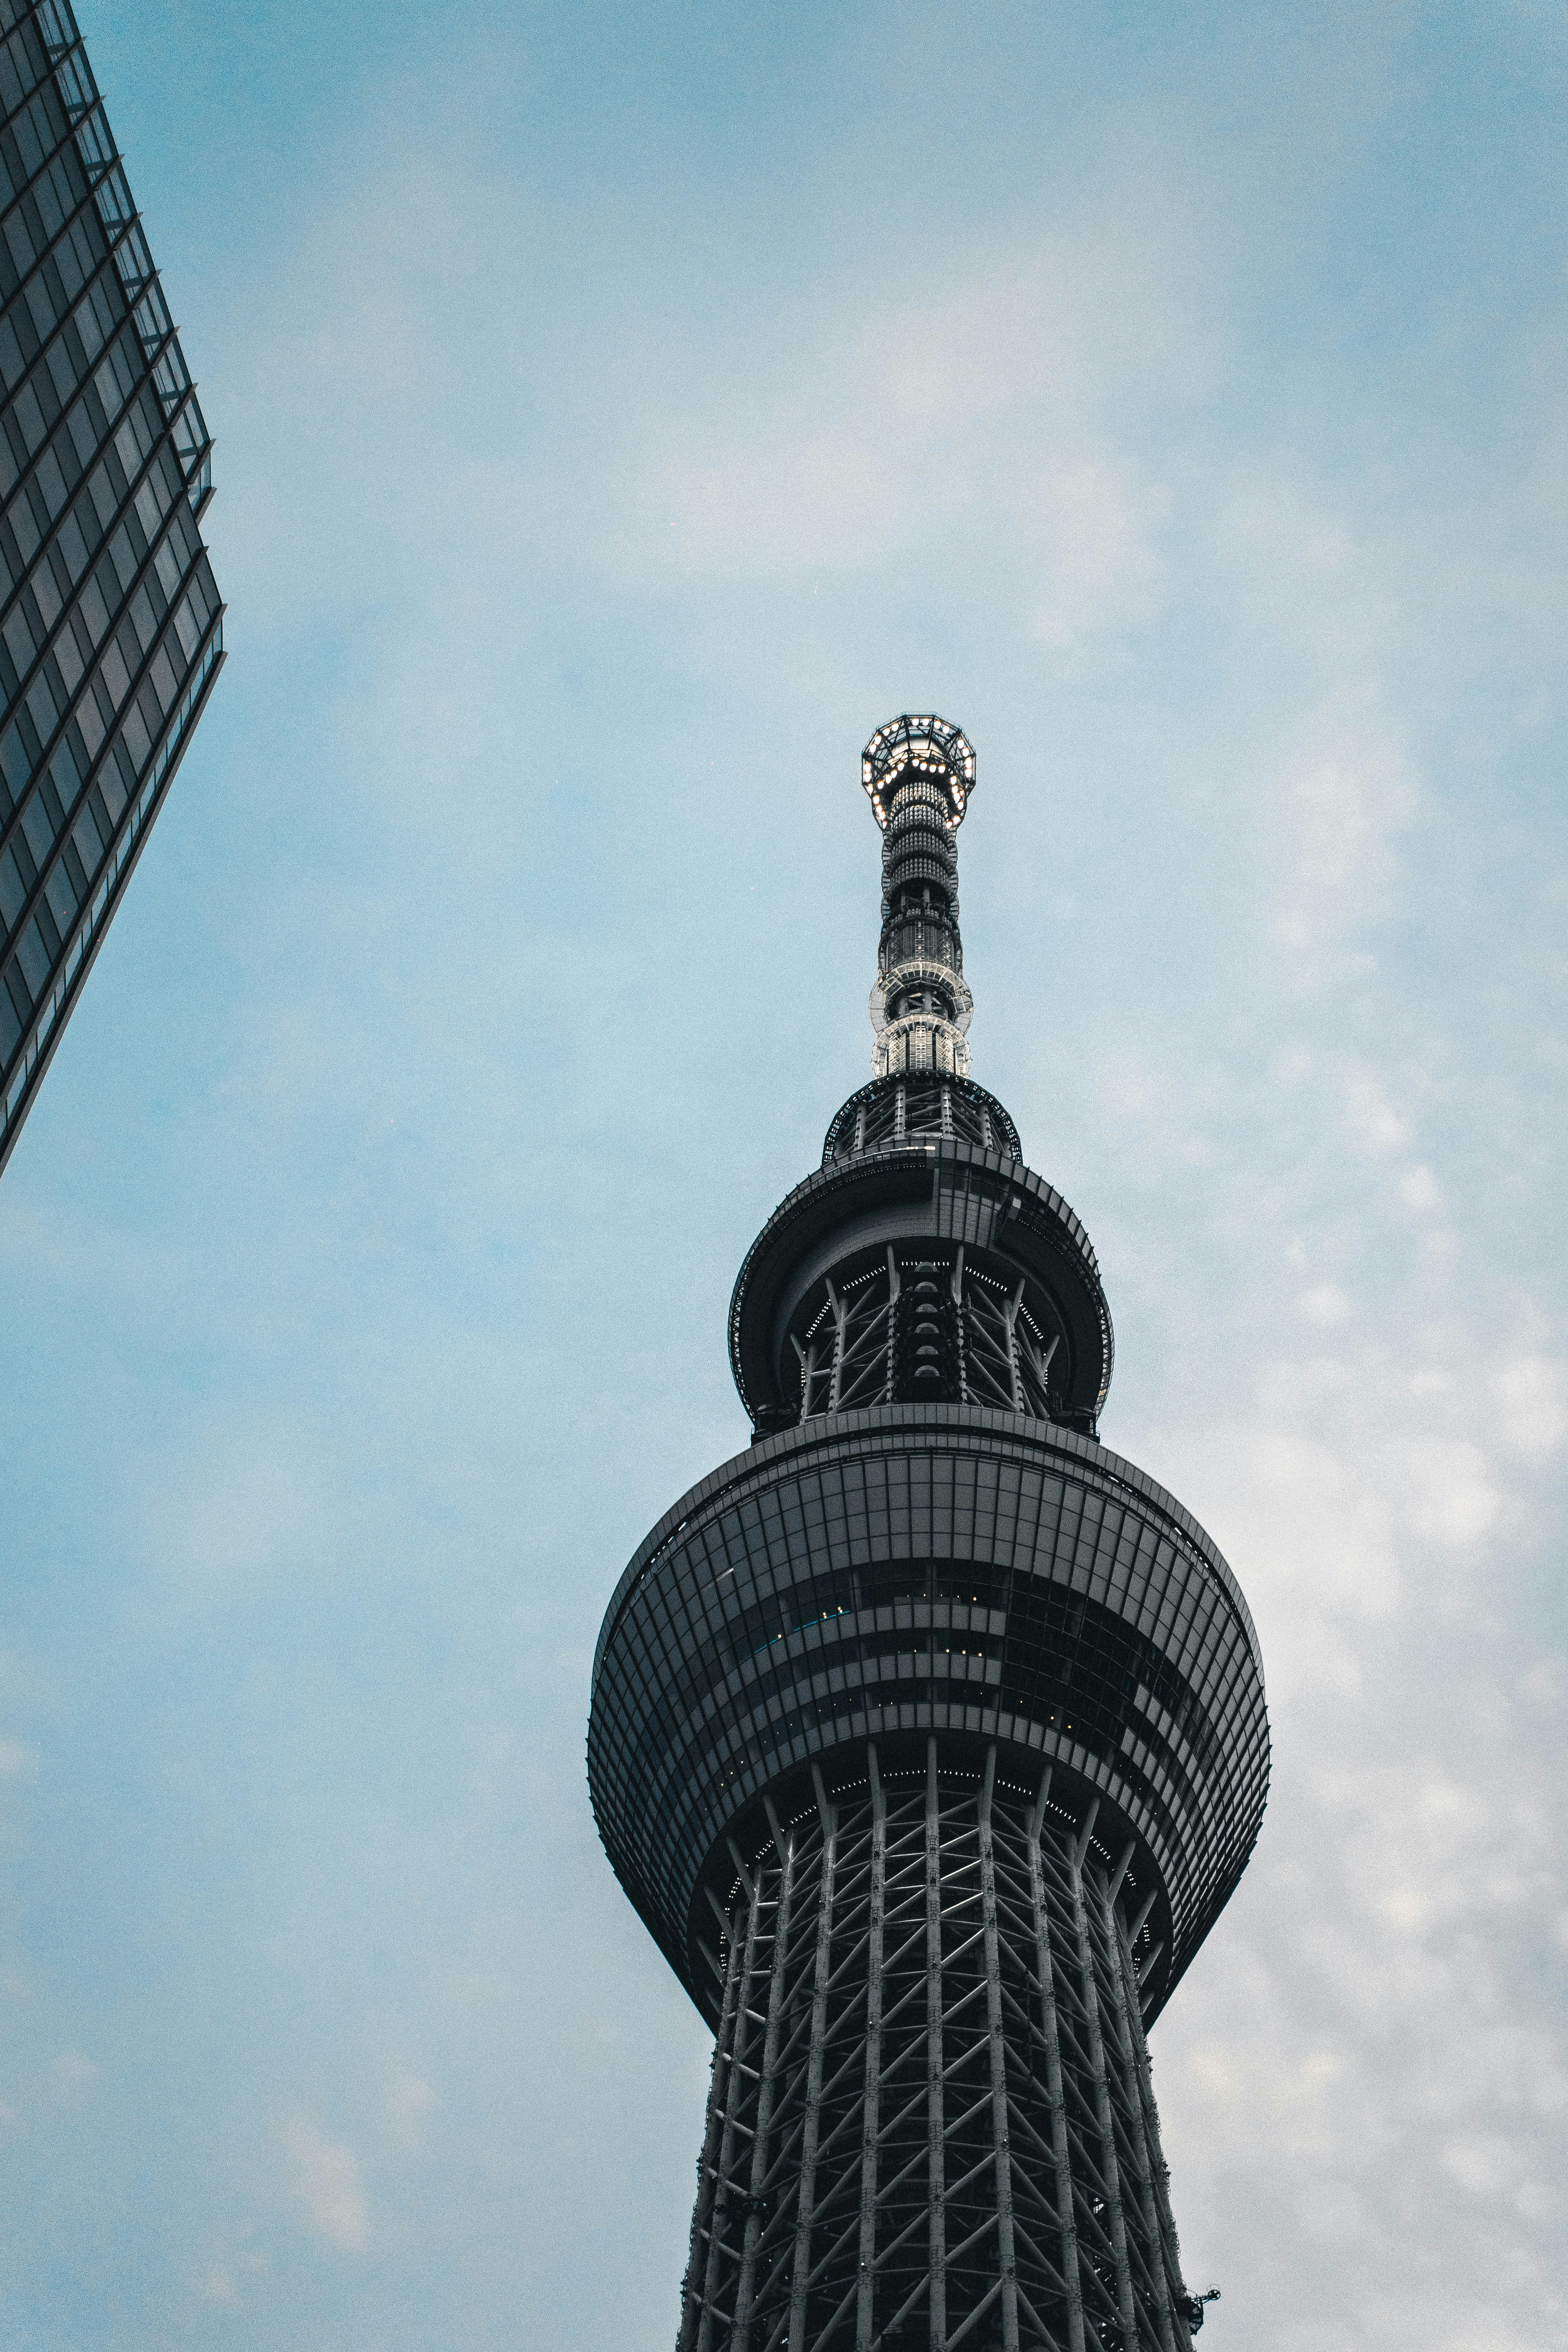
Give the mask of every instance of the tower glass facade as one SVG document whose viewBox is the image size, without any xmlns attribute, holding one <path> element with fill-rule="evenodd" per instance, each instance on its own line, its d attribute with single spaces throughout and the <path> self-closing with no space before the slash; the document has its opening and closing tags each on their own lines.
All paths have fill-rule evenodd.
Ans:
<svg viewBox="0 0 1568 2352">
<path fill-rule="evenodd" d="M 223 613 L 199 525 L 211 492 L 210 438 L 68 0 L 0 0 L 0 1168 L 4 1167 L 223 662 Z"/>
<path fill-rule="evenodd" d="M 753 1444 L 677 1503 L 633 1556 L 607 1610 L 595 1664 L 588 1773 L 600 1832 L 623 1885 L 716 2033 L 679 2352 L 1182 2352 L 1204 2317 L 1182 2274 L 1145 2035 L 1238 1881 L 1267 1797 L 1268 1735 L 1257 1633 L 1232 1570 L 1176 1500 L 1097 1438 L 1113 1360 L 1110 1315 L 1089 1238 L 1062 1197 L 1025 1165 L 1010 1115 L 967 1075 L 970 1004 L 957 927 L 956 836 L 975 783 L 974 754 L 956 728 L 907 714 L 871 738 L 862 775 L 884 836 L 882 933 L 872 1004 L 876 1076 L 834 1117 L 819 1167 L 770 1217 L 741 1269 L 731 1312 L 731 1368 L 753 1423 Z"/>
</svg>

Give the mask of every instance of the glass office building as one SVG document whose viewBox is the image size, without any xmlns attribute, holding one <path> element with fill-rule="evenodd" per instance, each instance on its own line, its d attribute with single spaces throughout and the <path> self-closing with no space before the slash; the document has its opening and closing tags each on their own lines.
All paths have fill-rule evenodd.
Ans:
<svg viewBox="0 0 1568 2352">
<path fill-rule="evenodd" d="M 67 0 L 0 0 L 0 1168 L 4 1167 L 223 661 L 223 611 L 199 526 L 211 492 L 210 440 L 87 58 Z"/>
</svg>

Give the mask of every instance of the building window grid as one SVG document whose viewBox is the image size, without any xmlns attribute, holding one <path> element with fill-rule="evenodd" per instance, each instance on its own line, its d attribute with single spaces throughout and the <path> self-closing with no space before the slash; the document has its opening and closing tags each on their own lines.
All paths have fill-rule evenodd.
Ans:
<svg viewBox="0 0 1568 2352">
<path fill-rule="evenodd" d="M 23 1114 L 51 1035 L 76 993 L 142 842 L 149 818 L 184 745 L 191 722 L 223 658 L 221 612 L 187 685 L 185 696 L 153 761 L 143 789 L 132 803 L 131 817 L 121 827 L 84 914 L 59 964 L 58 978 L 36 1016 L 0 1101 L 0 1151 Z"/>
<path fill-rule="evenodd" d="M 100 547 L 120 530 L 163 450 L 167 447 L 189 498 L 185 471 L 148 372 L 137 369 L 125 349 L 134 339 L 128 320 L 121 320 L 78 388 L 79 395 L 24 464 L 10 451 L 17 476 L 5 493 L 0 517 L 12 530 L 24 505 L 43 551 L 52 545 L 60 513 L 70 507 L 80 529 L 79 506 L 83 487 L 92 502 L 97 530 L 89 549 Z M 64 431 L 75 444 L 70 421 L 79 409 L 86 415 L 89 393 L 96 396 L 107 420 L 101 433 L 87 419 L 94 439 L 90 460 L 73 457 L 77 471 L 62 499 L 50 509 L 46 495 L 47 527 L 39 525 L 32 492 L 41 488 L 39 471 L 44 457 L 52 457 L 64 478 L 54 447 Z M 104 522 L 95 485 L 100 471 L 110 485 L 110 520 Z M 115 488 L 109 463 L 111 454 L 128 485 L 123 494 Z M 129 462 L 120 444 L 129 430 L 136 449 L 135 463 Z M 149 439 L 144 451 L 134 430 L 138 417 Z M 111 404 L 100 379 L 111 378 L 115 399 Z M 30 578 L 38 569 L 33 557 L 26 557 Z M 143 399 L 151 404 L 156 422 L 149 420 Z"/>
<path fill-rule="evenodd" d="M 68 169 L 64 159 L 75 150 L 68 131 L 47 170 L 51 175 L 58 164 L 65 173 L 72 203 L 54 240 L 35 253 L 31 266 L 22 271 L 6 239 L 14 268 L 19 271 L 19 284 L 6 298 L 8 309 L 26 299 L 38 349 L 28 356 L 19 337 L 15 340 L 19 366 L 7 389 L 7 398 L 34 374 L 41 359 L 51 362 L 57 343 L 68 341 L 68 331 L 73 326 L 88 351 L 81 314 L 89 310 L 98 331 L 97 349 L 88 354 L 86 370 L 73 369 L 78 384 L 85 383 L 115 325 L 131 315 L 128 309 L 111 316 L 111 324 L 103 324 L 95 298 L 111 276 L 123 289 L 123 276 L 115 267 L 115 243 L 103 223 L 94 187 L 84 178 L 80 195 L 68 186 Z M 66 299 L 60 305 L 50 299 L 57 315 L 47 332 L 38 326 L 31 292 L 52 261 L 58 269 Z M 84 268 L 77 245 L 77 230 L 89 228 L 95 223 L 103 241 L 101 253 L 91 253 L 91 236 L 86 236 L 93 267 Z M 81 271 L 76 292 L 65 287 L 65 274 L 58 257 L 69 247 Z M 20 208 L 25 199 L 18 197 L 0 214 L 0 227 Z M 56 387 L 63 408 L 66 398 Z"/>
<path fill-rule="evenodd" d="M 38 270 L 58 248 L 88 200 L 93 203 L 134 320 L 145 337 L 138 314 L 145 308 L 158 342 L 173 332 L 160 292 L 155 302 L 148 303 L 149 289 L 156 289 L 156 276 L 101 109 L 96 102 L 85 120 L 68 120 L 64 131 L 56 130 L 55 142 L 39 166 L 17 188 L 7 166 L 15 193 L 0 213 L 0 225 L 20 211 L 35 252 L 34 271 Z M 68 180 L 71 160 L 83 171 L 88 196 L 67 212 L 62 200 L 55 196 L 63 219 L 58 230 L 51 231 L 39 199 L 39 189 L 47 187 L 56 162 L 62 162 Z M 29 203 L 39 214 L 41 238 L 26 216 Z M 0 125 L 0 140 L 15 128 L 15 115 Z"/>
<path fill-rule="evenodd" d="M 117 707 L 115 721 L 68 803 L 54 786 L 63 810 L 58 824 L 47 810 L 52 839 L 42 857 L 34 856 L 38 874 L 11 930 L 13 938 L 22 932 L 45 895 L 54 853 L 75 828 L 79 812 L 100 780 L 138 707 L 139 696 L 160 655 L 168 655 L 171 639 L 180 647 L 180 666 L 174 672 L 176 695 L 196 664 L 186 660 L 178 632 L 178 618 L 193 583 L 201 574 L 206 551 L 199 546 L 152 637 L 150 650 L 142 655 Z M 105 656 L 100 650 L 97 663 L 43 747 L 31 781 L 14 807 L 11 822 L 0 834 L 0 847 L 9 847 L 24 826 L 27 812 L 53 778 L 54 765 L 85 695 L 89 693 Z M 142 560 L 104 638 L 104 646 L 118 646 L 121 631 L 150 574 L 155 572 L 157 554 L 174 537 L 172 527 Z M 167 709 L 161 713 L 157 730 L 149 730 L 155 744 L 167 723 Z M 133 768 L 144 768 L 132 755 Z"/>
<path fill-rule="evenodd" d="M 181 465 L 188 482 L 210 446 L 174 329 L 106 122 L 83 149 L 83 131 L 102 114 L 89 75 L 79 89 L 79 105 L 64 108 L 67 122 L 20 189 L 6 212 L 25 203 L 52 163 L 73 147 L 89 181 L 89 195 L 99 197 L 98 211 L 142 349 L 145 374 L 153 382 L 167 426 L 187 425 L 187 436 L 174 445 L 190 460 Z M 53 236 L 45 236 L 46 251 L 36 258 L 39 269 L 68 236 L 74 213 Z M 79 47 L 73 26 L 68 38 L 58 12 L 53 22 L 62 36 L 58 54 Z M 79 58 L 79 74 L 86 75 L 85 58 Z M 15 131 L 15 113 L 5 128 Z"/>
<path fill-rule="evenodd" d="M 73 588 L 67 610 L 54 634 L 57 637 L 67 615 L 80 610 L 88 592 L 82 582 L 96 584 L 102 594 L 99 575 L 105 553 L 113 562 L 115 541 L 128 532 L 131 517 L 135 514 L 142 528 L 137 501 L 159 472 L 158 460 L 167 443 L 166 434 L 154 442 L 135 475 L 128 478 L 126 491 L 110 509 L 110 520 L 106 524 L 99 518 L 98 530 L 82 572 Z M 148 548 L 145 555 L 131 566 L 129 588 L 121 582 L 118 563 L 114 569 L 119 600 L 109 609 L 110 618 L 95 646 L 94 667 L 105 658 L 101 648 L 116 640 L 126 614 L 132 608 L 137 593 L 145 585 L 149 570 L 156 564 L 158 554 L 178 533 L 184 544 L 189 525 L 181 520 L 180 507 L 172 499 L 169 507 L 162 510 L 163 527 Z M 71 698 L 71 708 L 32 762 L 33 774 L 47 765 L 60 736 L 79 711 L 87 691 L 79 687 Z M 176 592 L 175 602 L 193 576 L 198 575 L 205 550 L 196 537 L 194 551 L 185 543 L 186 561 L 181 572 L 181 592 Z M 117 713 L 132 697 L 130 688 L 116 702 Z M 30 585 L 40 567 L 35 563 L 27 578 Z M 79 500 L 74 503 L 70 519 L 80 528 L 76 510 Z M 35 676 L 44 658 L 40 654 L 29 676 Z M 135 547 L 128 541 L 133 559 Z M 89 478 L 87 492 L 92 495 Z"/>
<path fill-rule="evenodd" d="M 25 931 L 30 916 L 35 916 L 61 862 L 68 862 L 73 847 L 79 858 L 81 855 L 81 811 L 89 804 L 110 761 L 115 757 L 133 711 L 146 723 L 137 699 L 161 659 L 171 669 L 175 717 L 170 719 L 168 705 L 161 695 L 158 726 L 153 731 L 152 765 L 162 767 L 174 742 L 182 739 L 190 716 L 189 696 L 183 705 L 178 699 L 180 691 L 199 670 L 204 686 L 210 673 L 213 651 L 221 652 L 222 606 L 209 621 L 205 639 L 199 639 L 195 659 L 187 662 L 179 636 L 179 621 L 188 609 L 186 591 L 202 566 L 203 556 L 199 553 L 180 585 L 180 593 L 171 608 L 164 626 L 158 632 L 138 668 L 122 704 L 120 727 L 112 736 L 106 737 L 99 757 L 89 763 L 87 775 L 56 828 L 52 814 L 47 826 L 54 837 L 41 862 L 35 857 L 36 878 L 24 906 L 17 910 L 13 937 Z M 16 820 L 6 837 L 8 845 L 24 827 L 28 814 L 39 800 L 37 784 L 16 811 Z M 95 816 L 94 828 L 100 836 L 102 859 L 112 856 L 112 839 L 103 843 L 101 823 Z M 71 893 L 79 904 L 82 894 L 72 877 Z M 58 848 L 60 859 L 51 865 L 50 853 Z M 57 730 L 62 739 L 68 719 Z M 134 763 L 146 774 L 147 763 Z"/>
<path fill-rule="evenodd" d="M 178 610 L 199 574 L 205 551 L 198 540 L 193 553 L 184 542 L 185 525 L 176 506 L 161 511 L 158 529 L 149 535 L 139 501 L 160 473 L 155 463 L 150 463 L 87 563 L 67 605 L 26 676 L 29 683 L 11 703 L 29 702 L 39 675 L 48 680 L 50 661 L 58 667 L 61 645 L 71 645 L 79 666 L 77 683 L 58 695 L 50 681 L 50 692 L 58 706 L 54 723 L 47 735 L 31 714 L 41 742 L 29 782 L 49 772 L 74 721 L 79 728 L 82 705 L 100 677 L 109 688 L 114 717 L 108 724 L 111 730 L 133 701 L 140 667 L 166 648 L 169 631 L 179 636 Z M 85 605 L 89 591 L 96 591 L 109 617 L 97 642 Z M 127 667 L 127 683 L 117 694 L 105 671 L 116 650 Z M 111 606 L 103 595 L 101 573 L 106 558 L 113 565 L 118 601 Z M 129 554 L 130 588 L 123 587 L 114 545 L 124 536 Z M 29 784 L 18 786 L 12 816 L 0 833 L 0 839 L 12 835 Z M 138 560 L 127 527 L 134 512 L 148 547 Z M 79 614 L 93 648 L 90 659 L 83 659 L 75 625 Z M 123 631 L 129 619 L 135 632 L 135 668 L 126 656 Z M 169 554 L 175 582 L 172 591 L 166 583 L 163 561 Z M 180 636 L 181 669 L 194 659 Z M 154 582 L 164 610 L 160 616 L 152 593 Z M 210 613 L 196 625 L 198 638 L 205 634 Z M 151 624 L 141 621 L 138 607 L 147 605 Z M 79 795 L 60 796 L 68 810 Z"/>
</svg>

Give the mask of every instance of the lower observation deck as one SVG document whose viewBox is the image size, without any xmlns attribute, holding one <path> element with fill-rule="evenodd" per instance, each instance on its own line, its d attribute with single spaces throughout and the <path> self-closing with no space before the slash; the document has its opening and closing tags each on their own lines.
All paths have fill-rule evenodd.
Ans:
<svg viewBox="0 0 1568 2352">
<path fill-rule="evenodd" d="M 931 1736 L 939 1734 L 944 1775 L 968 1767 L 1032 1790 L 1050 1766 L 1052 1811 L 1081 1836 L 1086 1855 L 1119 1871 L 1147 2014 L 1162 2006 L 1236 1885 L 1256 1839 L 1267 1794 L 1268 1744 L 1261 1667 L 1251 1617 L 1227 1565 L 1189 1513 L 1134 1466 L 1073 1431 L 1012 1412 L 929 1403 L 822 1415 L 760 1442 L 705 1479 L 669 1511 L 633 1557 L 607 1612 L 595 1663 L 588 1772 L 598 1825 L 622 1885 L 705 2015 L 719 2016 L 715 1912 L 731 1905 L 738 1864 L 773 1843 L 767 1808 L 787 1819 L 814 1803 L 812 1765 L 828 1783 L 863 1779 L 868 1739 L 887 1773 L 925 1769 Z"/>
</svg>

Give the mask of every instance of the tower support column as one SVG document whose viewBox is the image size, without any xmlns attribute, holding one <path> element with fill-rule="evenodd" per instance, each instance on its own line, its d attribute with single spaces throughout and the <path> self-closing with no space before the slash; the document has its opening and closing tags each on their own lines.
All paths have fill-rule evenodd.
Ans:
<svg viewBox="0 0 1568 2352">
<path fill-rule="evenodd" d="M 746 1945 L 732 1936 L 727 1943 L 728 1963 L 724 1972 L 721 2018 L 712 2057 L 703 2144 L 698 2165 L 698 2192 L 693 2213 L 688 2269 L 682 2286 L 682 2317 L 678 2352 L 693 2352 L 702 2315 L 714 2195 L 726 2126 L 732 2110 L 732 2049 Z"/>
<path fill-rule="evenodd" d="M 1088 1822 L 1070 1849 L 1070 1881 L 1077 1948 L 1081 2019 L 1099 2143 L 1099 2184 L 1104 2199 L 1106 2224 L 1114 2266 L 1115 2294 L 1122 2340 L 1131 2346 L 1138 2341 L 1121 2176 L 1100 2017 L 1100 1999 L 1091 1945 L 1082 1866 L 1099 1806 L 1091 1804 Z"/>
<path fill-rule="evenodd" d="M 683 2326 L 681 2352 L 689 2341 L 696 2352 L 711 2352 L 727 2338 L 731 2314 L 721 2309 L 715 2297 L 733 2255 L 723 2241 L 729 2217 L 732 2171 L 738 2136 L 752 2136 L 741 2115 L 746 2101 L 745 2052 L 747 2047 L 760 1908 L 757 1886 L 742 1871 L 742 1881 L 746 1895 L 745 1926 L 727 2057 L 724 2106 L 718 2154 L 711 2175 L 700 2182 L 693 2227 L 692 2267 L 695 2273 L 700 2250 L 702 2284 L 699 2296 L 688 2299 Z"/>
<path fill-rule="evenodd" d="M 819 1811 L 823 1845 L 797 2207 L 797 2216 L 791 2278 L 788 2352 L 805 2352 L 806 2301 L 810 2270 L 823 2095 L 829 1987 L 831 1977 L 837 1848 L 837 1813 L 828 1801 L 819 1768 L 813 1765 L 813 1781 Z"/>
<path fill-rule="evenodd" d="M 1047 1768 L 1037 1799 L 1029 1812 L 1027 1849 L 1035 1938 L 1035 1957 L 1046 2072 L 1045 2084 L 1056 2192 L 1056 2214 L 1060 2265 L 1059 2275 L 1066 2314 L 1068 2352 L 1086 2352 L 1083 2308 L 1057 1999 L 1053 1944 L 1046 1895 L 1042 1831 L 1052 1776 Z"/>
<path fill-rule="evenodd" d="M 857 2299 L 856 2352 L 872 2352 L 874 2320 L 881 2073 L 887 1840 L 887 1811 L 880 1780 L 875 1743 L 866 1751 L 871 1818 L 871 1866 L 868 1948 L 868 1980 L 859 2209 L 859 2252 Z"/>
<path fill-rule="evenodd" d="M 942 1823 L 934 1736 L 928 1742 L 925 1817 L 926 2042 L 929 2267 L 927 2277 L 931 2352 L 946 2352 L 946 2251 L 942 1885 Z"/>
<path fill-rule="evenodd" d="M 986 2015 L 991 2075 L 993 2150 L 995 2183 L 1001 2317 L 1001 2352 L 1020 2352 L 1013 2200 L 1013 2181 L 994 1855 L 991 1817 L 997 1755 L 994 1746 L 988 1749 L 978 1812 L 978 1833 L 983 1923 L 985 1944 Z"/>
</svg>

